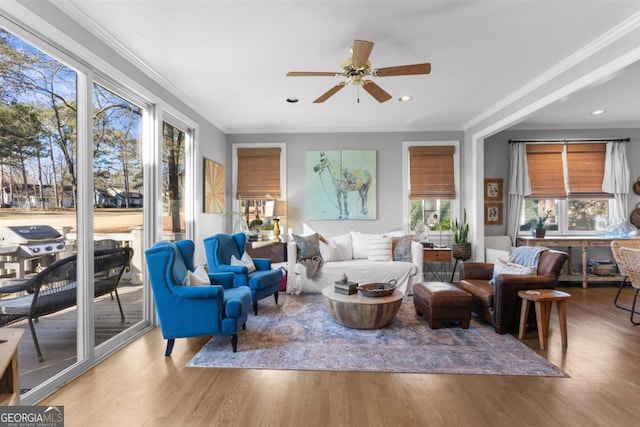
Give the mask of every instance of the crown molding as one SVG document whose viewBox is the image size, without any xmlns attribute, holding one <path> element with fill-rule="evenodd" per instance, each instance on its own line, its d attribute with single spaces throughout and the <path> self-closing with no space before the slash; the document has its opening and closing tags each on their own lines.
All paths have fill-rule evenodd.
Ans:
<svg viewBox="0 0 640 427">
<path fill-rule="evenodd" d="M 76 23 L 84 28 L 103 42 L 120 56 L 133 65 L 146 75 L 173 95 L 182 101 L 196 111 L 206 111 L 202 107 L 195 102 L 180 89 L 164 77 L 132 51 L 128 48 L 119 40 L 107 31 L 69 0 L 57 0 L 54 5 Z M 210 118 L 206 119 L 225 134 L 227 130 Z"/>
</svg>

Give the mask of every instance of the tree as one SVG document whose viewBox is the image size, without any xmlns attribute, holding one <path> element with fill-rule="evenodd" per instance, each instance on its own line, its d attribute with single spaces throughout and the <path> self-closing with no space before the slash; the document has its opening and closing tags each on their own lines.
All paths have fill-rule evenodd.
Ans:
<svg viewBox="0 0 640 427">
<path fill-rule="evenodd" d="M 184 165 L 184 151 L 185 133 L 164 121 L 163 126 L 163 137 L 164 141 L 163 148 L 163 162 L 166 169 L 164 175 L 163 184 L 166 185 L 166 193 L 168 197 L 169 209 L 169 214 L 171 218 L 172 231 L 177 232 L 181 231 L 180 211 L 181 203 L 180 176 L 182 176 Z"/>
<path fill-rule="evenodd" d="M 40 141 L 42 130 L 37 111 L 27 104 L 16 104 L 0 107 L 0 158 L 11 168 L 15 169 L 22 178 L 21 189 L 21 194 L 27 208 L 30 208 L 29 180 L 27 176 L 27 162 L 31 159 L 39 158 L 39 154 L 42 147 Z M 40 178 L 40 198 L 35 193 L 36 199 L 42 200 L 42 182 Z M 38 163 L 38 176 L 41 177 L 41 165 Z M 35 191 L 35 184 L 32 189 Z"/>
<path fill-rule="evenodd" d="M 65 167 L 60 169 L 61 182 L 70 181 L 73 189 L 72 196 L 75 200 L 76 184 L 75 158 L 76 130 L 76 73 L 65 65 L 27 44 L 4 30 L 0 30 L 0 99 L 5 105 L 24 104 L 35 110 L 41 127 L 40 145 L 49 147 L 61 152 Z M 43 166 L 42 161 L 48 157 L 39 151 L 38 180 L 43 180 L 40 176 Z M 37 164 L 37 158 L 33 159 Z"/>
</svg>

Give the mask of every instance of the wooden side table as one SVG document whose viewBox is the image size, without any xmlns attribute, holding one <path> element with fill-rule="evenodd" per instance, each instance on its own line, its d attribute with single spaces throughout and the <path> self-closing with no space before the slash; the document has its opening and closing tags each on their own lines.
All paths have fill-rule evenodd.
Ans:
<svg viewBox="0 0 640 427">
<path fill-rule="evenodd" d="M 0 359 L 0 405 L 20 405 L 20 386 L 18 366 L 18 348 L 24 334 L 24 329 L 16 328 L 1 328 L 0 331 Z"/>
<path fill-rule="evenodd" d="M 445 282 L 448 277 L 449 273 L 452 252 L 451 248 L 423 248 L 423 252 L 424 272 L 423 277 L 425 281 Z M 439 263 L 438 267 L 432 268 L 429 264 L 432 263 Z M 427 278 L 427 274 L 431 274 L 431 278 Z"/>
<path fill-rule="evenodd" d="M 558 314 L 563 348 L 566 348 L 568 344 L 566 318 L 566 300 L 572 296 L 565 292 L 549 289 L 540 289 L 536 290 L 522 290 L 518 291 L 518 295 L 522 300 L 522 304 L 518 338 L 521 340 L 524 339 L 527 320 L 530 308 L 531 302 L 535 302 L 536 319 L 540 346 L 542 350 L 546 349 L 549 326 L 549 322 L 552 305 L 555 301 Z"/>
</svg>

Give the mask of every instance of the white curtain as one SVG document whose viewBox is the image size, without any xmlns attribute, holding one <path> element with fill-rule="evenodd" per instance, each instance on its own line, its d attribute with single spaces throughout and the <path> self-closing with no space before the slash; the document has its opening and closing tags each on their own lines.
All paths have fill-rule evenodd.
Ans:
<svg viewBox="0 0 640 427">
<path fill-rule="evenodd" d="M 510 175 L 507 208 L 507 233 L 511 239 L 513 245 L 515 244 L 518 234 L 520 226 L 520 217 L 524 201 L 524 197 L 531 194 L 531 187 L 528 172 L 526 150 L 526 145 L 523 143 L 511 143 L 510 150 Z"/>
<path fill-rule="evenodd" d="M 630 185 L 630 173 L 627 161 L 626 152 L 626 147 L 624 142 L 606 142 L 606 151 L 604 175 L 602 187 L 602 191 L 614 195 L 614 211 L 610 216 L 614 223 L 618 223 L 626 221 L 627 213 L 627 205 L 628 193 Z"/>
</svg>

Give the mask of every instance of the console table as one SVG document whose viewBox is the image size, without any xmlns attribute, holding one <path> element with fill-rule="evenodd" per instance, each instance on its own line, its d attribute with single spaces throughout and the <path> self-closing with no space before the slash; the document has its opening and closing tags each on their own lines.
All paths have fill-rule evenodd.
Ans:
<svg viewBox="0 0 640 427">
<path fill-rule="evenodd" d="M 553 237 L 538 238 L 530 237 L 518 237 L 517 242 L 518 246 L 542 246 L 567 248 L 569 255 L 566 266 L 566 274 L 561 275 L 559 281 L 582 281 L 582 288 L 587 288 L 589 282 L 620 282 L 623 277 L 618 275 L 612 276 L 593 276 L 588 274 L 588 249 L 591 247 L 610 247 L 611 241 L 616 239 L 611 238 L 589 237 L 559 236 Z M 582 270 L 581 274 L 573 274 L 571 247 L 578 247 L 582 248 Z"/>
<path fill-rule="evenodd" d="M 287 261 L 287 242 L 261 241 L 259 242 L 246 242 L 245 247 L 245 251 L 253 258 L 267 258 L 271 259 L 272 263 L 281 263 Z"/>
</svg>

